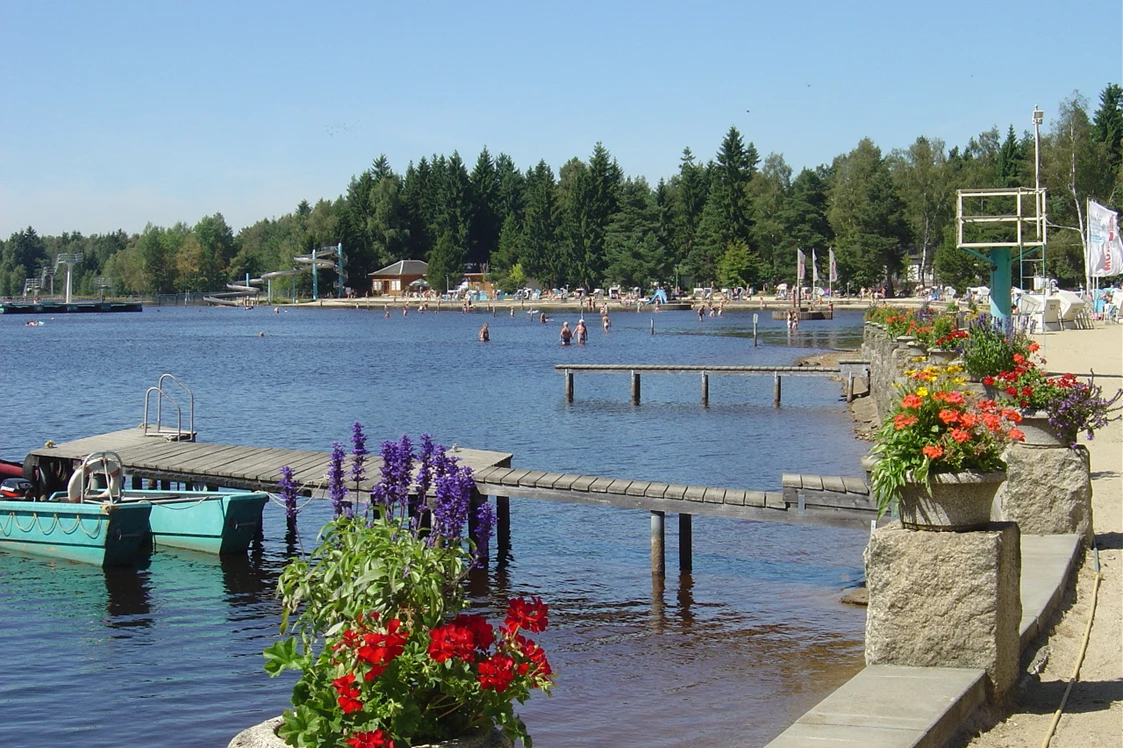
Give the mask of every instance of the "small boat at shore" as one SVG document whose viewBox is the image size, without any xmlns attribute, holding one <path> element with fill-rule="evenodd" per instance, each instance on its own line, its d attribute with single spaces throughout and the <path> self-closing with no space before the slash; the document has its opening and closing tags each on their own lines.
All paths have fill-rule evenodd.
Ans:
<svg viewBox="0 0 1123 748">
<path fill-rule="evenodd" d="M 66 492 L 51 497 L 52 501 L 74 502 L 107 501 L 120 506 L 145 505 L 151 508 L 149 520 L 151 548 L 169 547 L 221 554 L 245 553 L 261 525 L 262 510 L 269 497 L 265 492 L 210 491 L 124 490 L 121 457 L 113 451 L 91 453 L 70 478 Z"/>
<path fill-rule="evenodd" d="M 0 498 L 0 548 L 105 566 L 127 565 L 151 551 L 167 547 L 225 555 L 245 553 L 261 525 L 262 510 L 269 497 L 264 492 L 123 490 L 122 460 L 115 452 L 97 452 L 86 457 L 68 480 L 66 491 L 56 492 L 44 501 L 36 501 L 33 491 L 6 490 Z"/>
<path fill-rule="evenodd" d="M 142 545 L 149 537 L 149 518 L 152 508 L 150 504 L 139 503 L 126 505 L 105 501 L 76 504 L 19 500 L 0 500 L 0 548 L 21 552 L 105 566 L 131 565 L 141 552 Z"/>
</svg>

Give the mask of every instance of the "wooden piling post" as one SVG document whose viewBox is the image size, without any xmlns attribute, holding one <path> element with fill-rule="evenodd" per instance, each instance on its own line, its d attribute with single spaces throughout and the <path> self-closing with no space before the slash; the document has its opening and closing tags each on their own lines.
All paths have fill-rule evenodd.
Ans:
<svg viewBox="0 0 1123 748">
<path fill-rule="evenodd" d="M 709 401 L 709 376 L 707 372 L 703 372 L 701 380 L 701 398 L 703 407 L 708 407 Z"/>
<path fill-rule="evenodd" d="M 684 574 L 688 574 L 692 572 L 692 515 L 679 513 L 678 517 L 679 527 L 679 565 L 680 573 Z"/>
<path fill-rule="evenodd" d="M 631 373 L 631 396 L 633 405 L 639 405 L 641 401 L 641 378 L 639 372 L 633 370 Z"/>
<path fill-rule="evenodd" d="M 496 496 L 496 528 L 497 550 L 499 561 L 503 562 L 509 552 L 510 546 L 510 511 L 509 498 L 502 496 Z"/>
<path fill-rule="evenodd" d="M 665 516 L 663 511 L 651 511 L 651 570 L 653 575 L 665 576 L 665 561 L 664 546 L 665 537 L 664 524 Z"/>
<path fill-rule="evenodd" d="M 573 402 L 574 390 L 574 375 L 572 371 L 567 369 L 565 372 L 565 400 L 569 403 Z"/>
<path fill-rule="evenodd" d="M 774 383 L 773 402 L 774 406 L 779 406 L 781 403 L 781 393 L 782 389 L 781 382 L 781 377 L 778 372 L 774 374 Z"/>
<path fill-rule="evenodd" d="M 847 404 L 853 402 L 854 398 L 854 376 L 851 372 L 847 377 L 846 400 Z"/>
</svg>

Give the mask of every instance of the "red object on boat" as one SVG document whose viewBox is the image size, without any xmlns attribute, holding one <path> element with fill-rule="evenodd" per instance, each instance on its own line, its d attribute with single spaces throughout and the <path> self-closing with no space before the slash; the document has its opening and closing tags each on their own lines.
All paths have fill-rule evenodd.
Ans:
<svg viewBox="0 0 1123 748">
<path fill-rule="evenodd" d="M 23 477 L 22 464 L 1 460 L 0 461 L 0 479 L 8 477 Z"/>
</svg>

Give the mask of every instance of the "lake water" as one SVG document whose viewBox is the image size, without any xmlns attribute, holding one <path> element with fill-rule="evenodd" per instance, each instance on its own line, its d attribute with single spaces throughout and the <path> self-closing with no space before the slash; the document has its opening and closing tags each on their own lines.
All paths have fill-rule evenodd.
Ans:
<svg viewBox="0 0 1123 748">
<path fill-rule="evenodd" d="M 858 476 L 861 453 L 836 382 L 815 378 L 785 379 L 782 408 L 773 408 L 771 377 L 711 377 L 709 408 L 702 408 L 697 376 L 645 376 L 642 406 L 631 406 L 627 375 L 576 375 L 574 403 L 566 404 L 558 363 L 787 364 L 819 349 L 858 346 L 861 315 L 842 312 L 831 322 L 804 322 L 795 337 L 761 313 L 759 347 L 753 347 L 751 312 L 700 321 L 691 312 L 617 313 L 607 335 L 593 316 L 588 346 L 558 346 L 561 315 L 545 326 L 530 314 L 395 313 L 386 319 L 380 310 L 147 307 L 142 314 L 62 315 L 25 328 L 26 316 L 0 316 L 0 458 L 17 459 L 50 439 L 58 442 L 138 425 L 142 421 L 144 391 L 169 371 L 194 391 L 199 440 L 328 451 L 335 440 L 349 443 L 351 423 L 363 422 L 373 452 L 382 440 L 427 432 L 443 444 L 512 452 L 515 467 L 692 484 L 778 490 L 782 471 Z M 648 513 L 512 498 L 511 561 L 476 578 L 471 592 L 481 610 L 500 615 L 508 595 L 541 595 L 551 606 L 551 629 L 539 636 L 559 677 L 552 697 L 537 694 L 519 710 L 539 748 L 582 746 L 761 746 L 862 666 L 863 610 L 839 605 L 839 590 L 860 578 L 865 532 L 695 517 L 693 572 L 679 577 L 674 518 L 668 518 L 666 580 L 650 577 Z M 293 678 L 265 676 L 260 653 L 277 635 L 276 578 L 288 556 L 282 511 L 270 504 L 265 511 L 265 541 L 245 558 L 223 559 L 184 552 L 158 552 L 144 568 L 111 570 L 0 552 L 0 715 L 0 746 L 224 746 L 235 733 L 287 707 Z M 302 543 L 308 548 L 330 509 L 317 501 L 300 516 Z M 489 321 L 492 342 L 477 343 L 476 331 Z"/>
</svg>

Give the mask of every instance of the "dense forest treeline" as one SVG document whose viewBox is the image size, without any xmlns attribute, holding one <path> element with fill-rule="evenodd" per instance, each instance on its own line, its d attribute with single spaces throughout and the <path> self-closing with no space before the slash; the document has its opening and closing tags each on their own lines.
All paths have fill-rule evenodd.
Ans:
<svg viewBox="0 0 1123 748">
<path fill-rule="evenodd" d="M 824 278 L 826 249 L 835 248 L 842 286 L 894 286 L 909 258 L 943 282 L 959 287 L 986 281 L 986 265 L 955 249 L 955 189 L 1034 187 L 1035 150 L 1032 130 L 1019 136 L 1011 125 L 1004 134 L 995 127 L 950 150 L 941 140 L 919 137 L 908 147 L 885 154 L 868 138 L 829 164 L 795 174 L 780 154 L 761 157 L 756 147 L 731 126 L 712 160 L 702 161 L 686 147 L 677 174 L 654 185 L 623 173 L 606 147 L 598 142 L 587 161 L 572 157 L 557 173 L 543 161 L 522 171 L 509 156 L 483 150 L 470 168 L 457 153 L 422 158 L 399 175 L 381 155 L 334 200 L 304 201 L 280 219 L 263 219 L 235 234 L 219 212 L 192 225 L 148 226 L 139 234 L 39 236 L 32 226 L 0 242 L 0 295 L 16 296 L 63 252 L 82 252 L 74 282 L 76 294 L 95 295 L 109 277 L 114 295 L 222 290 L 228 281 L 293 267 L 292 256 L 341 242 L 346 254 L 346 284 L 362 294 L 370 287 L 367 274 L 399 259 L 427 259 L 431 284 L 439 290 L 457 282 L 465 268 L 486 268 L 502 288 L 512 289 L 533 278 L 546 287 L 648 286 L 652 283 L 730 287 L 795 280 L 796 249 L 817 249 Z M 1094 113 L 1078 94 L 1060 104 L 1041 140 L 1041 182 L 1048 191 L 1048 272 L 1070 286 L 1083 280 L 1082 231 L 1088 197 L 1119 211 L 1123 204 L 1123 88 L 1112 83 L 1103 90 Z M 305 293 L 311 281 L 306 273 L 297 279 Z"/>
</svg>

